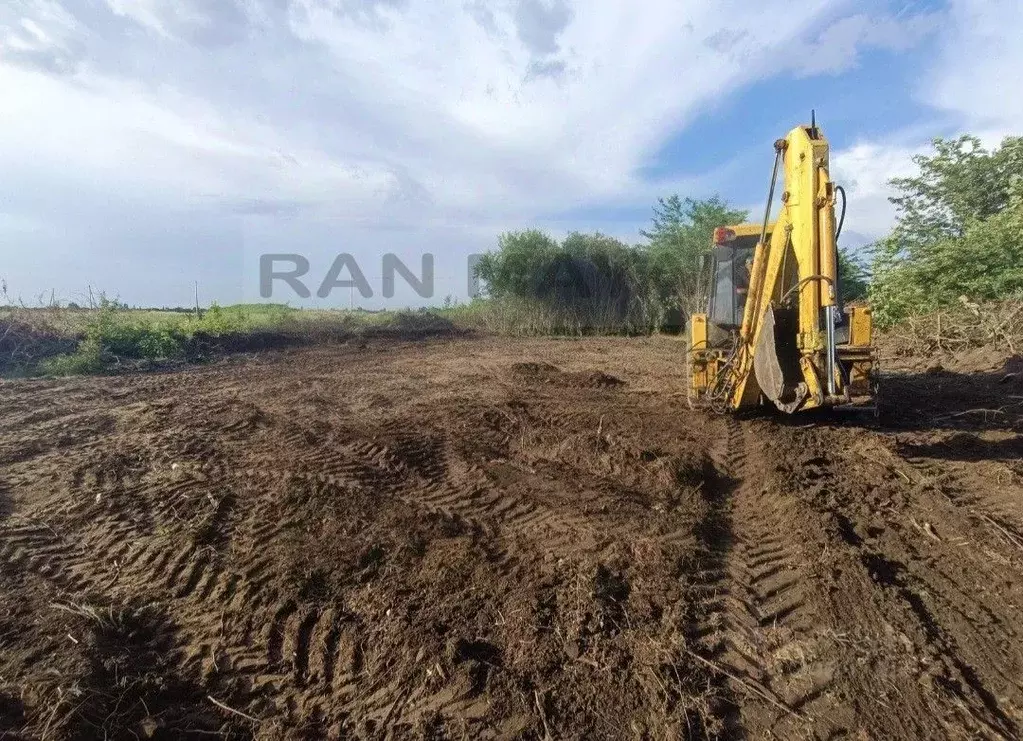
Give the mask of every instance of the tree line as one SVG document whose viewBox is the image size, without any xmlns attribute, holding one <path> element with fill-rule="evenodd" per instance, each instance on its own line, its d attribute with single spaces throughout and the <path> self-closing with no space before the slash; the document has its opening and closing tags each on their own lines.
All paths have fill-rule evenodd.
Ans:
<svg viewBox="0 0 1023 741">
<path fill-rule="evenodd" d="M 890 180 L 898 218 L 890 234 L 855 251 L 839 248 L 839 284 L 843 300 L 869 300 L 878 324 L 888 326 L 906 317 L 958 304 L 963 296 L 973 301 L 1008 299 L 1023 293 L 1023 137 L 1010 137 L 988 152 L 975 137 L 963 136 L 953 140 L 934 139 L 932 153 L 915 157 L 916 176 Z M 600 330 L 648 331 L 654 329 L 681 329 L 690 314 L 704 309 L 710 281 L 708 256 L 714 227 L 747 222 L 749 214 L 716 196 L 705 199 L 683 198 L 676 194 L 657 200 L 649 227 L 640 232 L 646 243 L 632 245 L 603 234 L 572 233 L 560 241 L 541 230 L 531 229 L 501 234 L 496 249 L 485 254 L 475 268 L 493 300 L 536 303 L 566 327 Z"/>
</svg>

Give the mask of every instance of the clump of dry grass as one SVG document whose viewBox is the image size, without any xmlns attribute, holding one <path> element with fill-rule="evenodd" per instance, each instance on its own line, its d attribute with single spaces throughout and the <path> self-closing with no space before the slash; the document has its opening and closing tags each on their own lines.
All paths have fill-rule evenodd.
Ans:
<svg viewBox="0 0 1023 741">
<path fill-rule="evenodd" d="M 10 372 L 33 367 L 42 359 L 53 357 L 64 353 L 73 352 L 77 345 L 77 339 L 62 327 L 56 311 L 36 310 L 6 309 L 0 316 L 0 372 Z"/>
<path fill-rule="evenodd" d="M 210 735 L 225 738 L 251 738 L 251 717 L 205 694 L 193 676 L 181 667 L 176 647 L 174 625 L 157 604 L 98 604 L 79 602 L 52 603 L 54 623 L 66 630 L 72 660 L 62 665 L 63 670 L 35 681 L 35 702 L 26 705 L 24 732 L 26 738 L 54 739 L 79 738 L 185 738 Z"/>
<path fill-rule="evenodd" d="M 965 297 L 960 297 L 960 305 L 953 308 L 907 318 L 882 334 L 882 340 L 890 345 L 892 354 L 899 356 L 930 355 L 936 352 L 954 353 L 972 348 L 989 346 L 1015 355 L 1023 349 L 1023 299 L 978 303 L 970 301 Z"/>
<path fill-rule="evenodd" d="M 476 299 L 470 303 L 439 310 L 438 314 L 451 320 L 455 325 L 492 334 L 518 336 L 540 336 L 563 335 L 571 336 L 644 334 L 655 330 L 655 324 L 644 307 L 635 302 L 624 312 L 618 302 L 610 299 L 581 302 L 561 301 L 546 301 L 516 297 Z"/>
</svg>

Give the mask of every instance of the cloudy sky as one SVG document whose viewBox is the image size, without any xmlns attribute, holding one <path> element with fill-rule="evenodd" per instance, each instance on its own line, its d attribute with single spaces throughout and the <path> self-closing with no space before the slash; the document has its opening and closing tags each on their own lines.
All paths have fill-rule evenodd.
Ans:
<svg viewBox="0 0 1023 741">
<path fill-rule="evenodd" d="M 925 150 L 930 138 L 972 131 L 991 143 L 1022 129 L 1023 3 L 1018 0 L 614 0 L 4 0 L 0 7 L 0 237 L 3 247 L 0 274 L 13 294 L 29 301 L 44 293 L 71 299 L 92 286 L 141 305 L 188 304 L 196 279 L 205 302 L 258 299 L 257 258 L 261 252 L 300 252 L 309 256 L 313 289 L 338 251 L 352 253 L 377 288 L 382 254 L 392 252 L 414 265 L 423 251 L 436 254 L 437 295 L 465 295 L 466 255 L 490 248 L 502 230 L 538 225 L 553 232 L 600 230 L 635 242 L 656 198 L 673 192 L 700 197 L 718 193 L 735 204 L 760 209 L 770 171 L 773 141 L 815 110 L 833 149 L 832 170 L 851 195 L 847 231 L 850 244 L 867 242 L 891 225 L 885 181 L 908 170 L 913 153 Z M 347 291 L 317 305 L 348 305 Z M 283 290 L 273 298 L 300 303 Z"/>
</svg>

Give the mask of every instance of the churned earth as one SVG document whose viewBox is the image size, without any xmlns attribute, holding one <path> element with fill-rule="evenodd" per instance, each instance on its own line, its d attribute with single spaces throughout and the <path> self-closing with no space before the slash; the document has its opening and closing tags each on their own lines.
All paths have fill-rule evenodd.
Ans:
<svg viewBox="0 0 1023 741">
<path fill-rule="evenodd" d="M 880 421 L 835 414 L 725 418 L 686 408 L 683 346 L 675 339 L 515 340 L 483 337 L 406 341 L 379 339 L 333 347 L 278 351 L 181 371 L 52 381 L 9 381 L 0 386 L 0 739 L 339 738 L 485 739 L 696 738 L 1016 738 L 1023 728 L 1023 383 L 1012 363 L 972 373 L 933 368 L 889 375 L 883 390 L 889 413 Z"/>
</svg>

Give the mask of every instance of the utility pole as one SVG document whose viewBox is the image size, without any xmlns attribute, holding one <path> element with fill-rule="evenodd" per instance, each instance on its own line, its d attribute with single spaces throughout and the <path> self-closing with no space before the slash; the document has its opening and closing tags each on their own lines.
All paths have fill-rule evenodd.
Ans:
<svg viewBox="0 0 1023 741">
<path fill-rule="evenodd" d="M 195 306 L 196 318 L 199 319 L 200 317 L 200 311 L 198 291 L 198 282 L 197 279 L 194 283 Z"/>
</svg>

